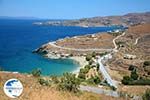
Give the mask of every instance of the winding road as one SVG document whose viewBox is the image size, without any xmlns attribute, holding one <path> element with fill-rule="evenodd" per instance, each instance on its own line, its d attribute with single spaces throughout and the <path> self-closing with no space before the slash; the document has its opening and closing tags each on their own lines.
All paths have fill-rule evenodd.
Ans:
<svg viewBox="0 0 150 100">
<path fill-rule="evenodd" d="M 97 62 L 99 63 L 100 67 L 99 71 L 101 72 L 104 78 L 110 86 L 115 86 L 113 87 L 117 88 L 117 85 L 115 81 L 113 80 L 112 79 L 108 72 L 107 72 L 106 68 L 103 64 L 102 61 L 106 61 L 106 59 L 110 59 L 112 55 L 110 54 L 117 51 L 118 51 L 117 48 L 116 40 L 121 37 L 125 35 L 125 32 L 122 33 L 122 34 L 113 39 L 114 48 L 112 49 L 81 49 L 71 48 L 63 47 L 56 45 L 56 42 L 51 42 L 47 43 L 50 44 L 50 45 L 60 49 L 72 50 L 79 51 L 100 51 L 104 50 L 108 52 L 110 51 L 110 53 L 101 57 L 98 58 Z M 113 91 L 109 90 L 105 90 L 97 87 L 86 86 L 82 86 L 81 84 L 80 89 L 81 90 L 97 93 L 100 94 L 104 94 L 116 97 L 120 97 L 119 96 L 118 92 Z M 135 43 L 137 43 L 138 39 L 137 39 Z"/>
<path fill-rule="evenodd" d="M 69 48 L 56 45 L 56 42 L 49 42 L 48 44 L 54 47 L 61 49 L 69 50 L 76 51 L 107 51 L 108 52 L 113 50 L 111 49 L 95 49 L 97 48 L 93 49 L 83 49 Z"/>
<path fill-rule="evenodd" d="M 137 44 L 139 39 L 141 38 L 139 37 L 137 38 L 136 39 L 134 45 L 136 45 Z"/>
<path fill-rule="evenodd" d="M 102 74 L 104 78 L 110 86 L 115 86 L 113 87 L 117 88 L 117 85 L 115 81 L 113 80 L 112 79 L 108 72 L 107 72 L 106 68 L 103 64 L 102 61 L 105 61 L 105 59 L 110 59 L 111 57 L 111 53 L 115 52 L 116 50 L 117 52 L 117 47 L 116 40 L 121 37 L 125 35 L 125 32 L 115 38 L 113 40 L 114 47 L 113 51 L 108 54 L 101 57 L 98 57 L 100 58 L 96 61 L 99 63 L 100 67 L 100 69 L 99 69 Z"/>
</svg>

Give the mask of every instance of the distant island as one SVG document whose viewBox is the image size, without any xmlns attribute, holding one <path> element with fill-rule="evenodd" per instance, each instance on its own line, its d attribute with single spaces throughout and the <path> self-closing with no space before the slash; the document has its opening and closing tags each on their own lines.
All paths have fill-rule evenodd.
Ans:
<svg viewBox="0 0 150 100">
<path fill-rule="evenodd" d="M 145 23 L 149 23 L 150 21 L 150 12 L 146 12 L 142 13 L 130 13 L 120 16 L 111 16 L 101 17 L 85 18 L 73 20 L 69 20 L 55 21 L 38 22 L 36 22 L 32 24 L 39 25 L 45 25 L 60 26 L 74 26 L 89 27 L 94 27 L 105 26 L 120 25 L 127 26 L 140 24 Z"/>
<path fill-rule="evenodd" d="M 40 20 L 42 18 L 32 17 L 26 17 L 22 16 L 16 17 L 2 16 L 0 16 L 0 20 L 1 19 L 14 20 Z"/>
</svg>

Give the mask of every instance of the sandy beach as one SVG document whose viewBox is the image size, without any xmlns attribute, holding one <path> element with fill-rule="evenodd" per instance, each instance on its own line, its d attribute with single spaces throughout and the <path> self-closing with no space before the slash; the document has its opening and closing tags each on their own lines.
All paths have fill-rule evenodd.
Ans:
<svg viewBox="0 0 150 100">
<path fill-rule="evenodd" d="M 77 69 L 72 72 L 76 74 L 80 71 L 81 67 L 82 69 L 85 65 L 89 64 L 88 63 L 85 58 L 84 56 L 72 56 L 74 57 L 69 57 L 69 59 L 71 59 L 77 62 L 78 64 L 79 62 L 79 67 L 77 67 Z"/>
</svg>

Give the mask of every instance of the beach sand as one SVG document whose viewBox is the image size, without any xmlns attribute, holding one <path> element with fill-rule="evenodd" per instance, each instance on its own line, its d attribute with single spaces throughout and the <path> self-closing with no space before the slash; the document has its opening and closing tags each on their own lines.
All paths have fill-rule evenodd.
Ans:
<svg viewBox="0 0 150 100">
<path fill-rule="evenodd" d="M 69 59 L 71 59 L 77 62 L 78 64 L 79 62 L 79 67 L 77 67 L 77 69 L 73 71 L 73 73 L 78 74 L 78 72 L 79 72 L 81 68 L 85 68 L 83 67 L 88 64 L 88 63 L 85 58 L 84 56 L 72 56 L 74 57 L 69 57 Z"/>
</svg>

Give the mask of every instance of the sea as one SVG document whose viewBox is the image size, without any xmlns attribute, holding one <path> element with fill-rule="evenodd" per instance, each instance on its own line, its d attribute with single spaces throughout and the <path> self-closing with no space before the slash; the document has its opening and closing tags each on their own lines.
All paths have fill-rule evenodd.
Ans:
<svg viewBox="0 0 150 100">
<path fill-rule="evenodd" d="M 54 41 L 61 38 L 61 39 L 67 37 L 71 37 L 79 35 L 92 34 L 98 32 L 104 32 L 120 28 L 120 27 L 113 26 L 109 27 L 88 27 L 88 28 L 73 26 L 43 26 L 33 25 L 34 22 L 39 21 L 39 20 L 34 20 L 8 19 L 0 19 L 0 68 L 1 68 L 5 71 L 15 72 L 26 73 L 31 73 L 31 71 L 38 68 L 42 70 L 42 75 L 47 75 L 45 76 L 52 75 L 57 75 L 59 76 L 66 72 L 72 72 L 78 69 L 79 65 L 78 63 L 70 59 L 51 59 L 45 58 L 42 56 L 38 54 L 34 53 L 32 53 L 32 51 L 44 44 L 51 41 Z M 44 20 L 40 20 L 41 21 L 43 21 Z"/>
</svg>

